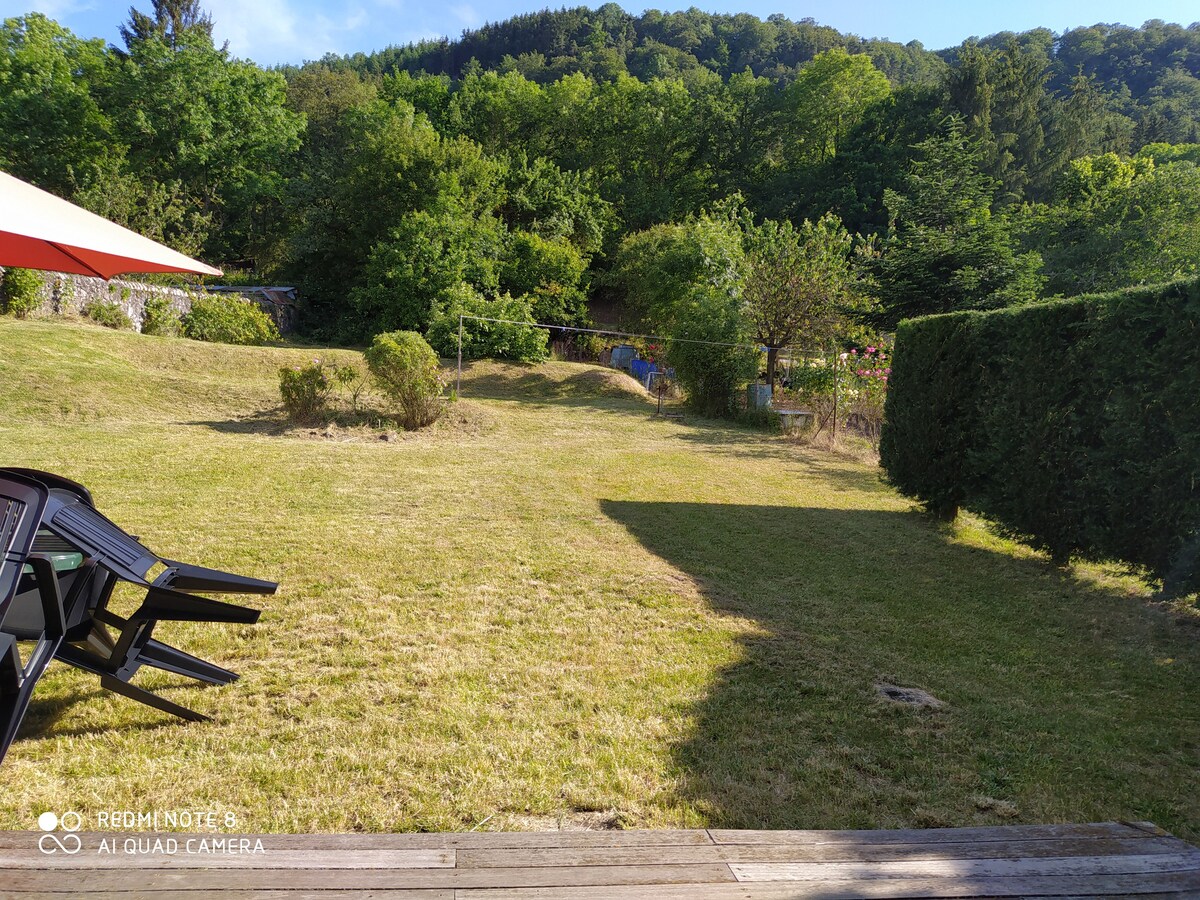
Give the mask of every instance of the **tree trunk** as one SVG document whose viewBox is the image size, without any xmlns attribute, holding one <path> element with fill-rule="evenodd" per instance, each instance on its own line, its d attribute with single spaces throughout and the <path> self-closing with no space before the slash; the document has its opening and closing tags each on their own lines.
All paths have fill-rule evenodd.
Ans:
<svg viewBox="0 0 1200 900">
<path fill-rule="evenodd" d="M 773 398 L 776 365 L 778 353 L 778 348 L 774 347 L 768 347 L 767 352 L 766 375 L 766 379 L 770 389 L 770 393 Z"/>
</svg>

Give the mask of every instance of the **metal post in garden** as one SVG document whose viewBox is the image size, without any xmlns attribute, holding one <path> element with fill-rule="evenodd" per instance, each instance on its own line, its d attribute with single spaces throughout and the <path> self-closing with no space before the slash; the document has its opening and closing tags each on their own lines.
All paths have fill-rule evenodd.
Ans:
<svg viewBox="0 0 1200 900">
<path fill-rule="evenodd" d="M 462 353 L 463 327 L 463 316 L 461 313 L 459 319 L 457 365 L 456 394 L 456 399 L 461 396 Z"/>
<path fill-rule="evenodd" d="M 833 363 L 833 409 L 831 429 L 831 443 L 836 444 L 838 413 L 838 377 L 840 362 L 840 354 L 835 353 Z"/>
</svg>

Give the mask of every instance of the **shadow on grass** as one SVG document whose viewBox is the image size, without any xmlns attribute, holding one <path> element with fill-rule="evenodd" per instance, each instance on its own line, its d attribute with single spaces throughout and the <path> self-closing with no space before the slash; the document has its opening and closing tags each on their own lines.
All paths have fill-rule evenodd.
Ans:
<svg viewBox="0 0 1200 900">
<path fill-rule="evenodd" d="M 692 711 L 694 728 L 675 748 L 682 794 L 718 828 L 847 828 L 995 824 L 1055 817 L 1149 819 L 1169 828 L 1194 829 L 1200 794 L 1191 776 L 1186 723 L 1195 695 L 1188 681 L 1200 662 L 1195 644 L 1127 597 L 1082 585 L 1042 563 L 955 543 L 919 513 L 717 504 L 602 501 L 602 509 L 650 551 L 690 576 L 713 608 L 746 621 L 738 661 L 720 671 Z M 934 711 L 891 704 L 877 697 L 875 684 L 883 682 L 926 689 L 947 705 Z M 1174 673 L 1154 664 L 1157 655 L 1184 664 Z"/>
<path fill-rule="evenodd" d="M 70 727 L 63 726 L 61 722 L 68 712 L 80 704 L 92 702 L 106 695 L 117 697 L 118 702 L 136 707 L 138 701 L 112 694 L 97 684 L 89 689 L 81 690 L 74 689 L 67 693 L 56 696 L 42 697 L 35 691 L 18 732 L 18 740 L 35 738 L 80 737 L 111 732 L 140 732 L 187 724 L 184 720 L 163 711 L 153 710 L 154 719 L 149 721 L 78 725 Z M 196 689 L 198 682 L 182 679 L 171 683 L 157 685 L 152 691 L 165 698 L 176 692 Z M 207 688 L 220 686 L 200 685 Z"/>
<path fill-rule="evenodd" d="M 193 421 L 177 423 L 192 426 L 204 427 L 220 433 L 241 435 L 254 434 L 282 434 L 288 429 L 281 408 L 276 408 L 261 410 L 249 415 L 229 420 Z"/>
</svg>

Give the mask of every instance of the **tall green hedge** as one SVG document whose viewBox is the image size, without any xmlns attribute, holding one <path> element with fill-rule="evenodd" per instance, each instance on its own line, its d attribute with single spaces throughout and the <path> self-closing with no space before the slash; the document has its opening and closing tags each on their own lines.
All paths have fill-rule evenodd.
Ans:
<svg viewBox="0 0 1200 900">
<path fill-rule="evenodd" d="M 898 328 L 880 455 L 890 480 L 903 492 L 924 502 L 931 510 L 949 516 L 961 506 L 991 518 L 1012 534 L 1062 559 L 1072 554 L 1094 559 L 1117 559 L 1145 569 L 1172 593 L 1200 590 L 1200 319 L 1200 279 L 983 313 L 955 313 L 905 321 Z"/>
</svg>

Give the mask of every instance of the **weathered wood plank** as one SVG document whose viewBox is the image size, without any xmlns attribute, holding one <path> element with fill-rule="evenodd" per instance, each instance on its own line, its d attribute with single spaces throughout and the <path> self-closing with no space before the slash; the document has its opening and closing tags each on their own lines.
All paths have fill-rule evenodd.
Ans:
<svg viewBox="0 0 1200 900">
<path fill-rule="evenodd" d="M 901 860 L 851 863 L 833 862 L 803 863 L 770 863 L 730 864 L 737 881 L 828 881 L 832 880 L 913 877 L 975 878 L 1044 875 L 1113 875 L 1182 872 L 1193 872 L 1200 875 L 1200 850 L 1190 853 L 1088 857 L 1075 857 L 938 860 Z"/>
<path fill-rule="evenodd" d="M 234 889 L 250 890 L 273 889 L 339 890 L 459 888 L 628 884 L 715 883 L 735 881 L 727 865 L 699 865 L 677 866 L 609 866 L 518 869 L 488 869 L 328 870 L 324 869 L 292 870 L 141 869 L 123 870 L 13 870 L 4 874 L 6 890 L 57 892 L 83 896 L 102 891 L 136 890 L 141 893 L 169 890 L 210 892 Z"/>
<path fill-rule="evenodd" d="M 1092 823 L 1079 825 L 1041 825 L 927 829 L 835 830 L 739 830 L 709 829 L 708 833 L 717 844 L 744 843 L 793 844 L 851 843 L 939 843 L 1034 840 L 1061 838 L 1077 838 L 1152 837 L 1157 835 L 1127 823 Z"/>
<path fill-rule="evenodd" d="M 705 863 L 758 863 L 966 859 L 1025 857 L 1042 858 L 1046 857 L 1143 855 L 1187 852 L 1189 845 L 1174 838 L 1154 838 L 1147 840 L 1139 837 L 1115 839 L 1064 839 L 1006 842 L 1001 841 L 945 844 L 835 844 L 811 845 L 733 844 L 689 847 L 577 848 L 555 848 L 457 851 L 457 865 L 461 868 L 489 868 L 588 865 L 639 865 Z M 0 852 L 0 867 L 5 858 Z"/>
<path fill-rule="evenodd" d="M 705 830 L 606 830 L 598 831 L 416 833 L 396 834 L 252 834 L 235 836 L 262 840 L 266 848 L 277 850 L 316 850 L 323 849 L 378 850 L 463 849 L 481 848 L 600 847 L 712 845 L 713 841 Z M 41 831 L 0 831 L 0 850 L 36 848 Z M 86 846 L 96 846 L 101 838 L 140 838 L 200 836 L 161 832 L 80 832 Z"/>
<path fill-rule="evenodd" d="M 45 854 L 38 850 L 0 850 L 0 871 L 15 869 L 120 869 L 124 870 L 172 868 L 203 869 L 373 869 L 453 868 L 456 864 L 455 850 L 324 850 L 318 851 L 270 850 L 260 854 L 224 855 L 186 852 L 182 841 L 179 853 L 171 854 L 82 852 L 77 855 Z"/>
<path fill-rule="evenodd" d="M 455 900 L 456 892 L 452 889 L 417 889 L 413 890 L 379 890 L 357 891 L 351 894 L 334 890 L 311 891 L 303 890 L 238 890 L 222 891 L 218 896 L 219 900 L 348 900 L 349 896 L 356 900 Z M 86 900 L 139 900 L 144 896 L 159 900 L 198 900 L 201 895 L 191 891 L 170 890 L 145 894 L 136 889 L 118 891 L 87 891 Z M 63 900 L 67 895 L 60 893 L 9 891 L 5 890 L 0 896 L 14 900 Z"/>
<path fill-rule="evenodd" d="M 456 893 L 456 900 L 907 900 L 911 898 L 1011 897 L 1076 898 L 1088 896 L 1106 898 L 1152 895 L 1195 896 L 1200 889 L 1200 877 L 1171 874 L 1088 876 L 1040 876 L 1007 878 L 925 879 L 896 879 L 848 882 L 806 883 L 742 883 L 734 885 L 666 885 L 654 888 L 652 894 L 642 888 L 627 886 L 596 887 L 524 888 L 493 890 L 461 890 Z"/>
</svg>

